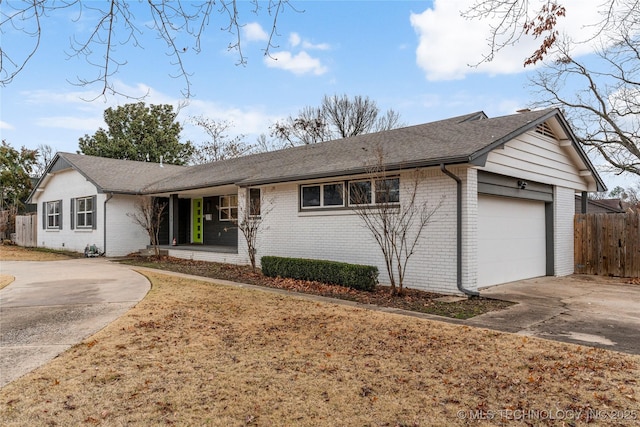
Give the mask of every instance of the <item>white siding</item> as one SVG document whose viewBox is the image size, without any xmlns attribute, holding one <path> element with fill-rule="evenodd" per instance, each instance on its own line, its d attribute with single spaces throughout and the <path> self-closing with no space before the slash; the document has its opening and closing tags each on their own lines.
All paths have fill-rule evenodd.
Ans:
<svg viewBox="0 0 640 427">
<path fill-rule="evenodd" d="M 529 131 L 506 143 L 503 148 L 498 148 L 489 153 L 486 164 L 482 169 L 487 171 L 552 185 L 558 185 L 573 188 L 580 191 L 585 191 L 589 190 L 587 182 L 584 177 L 580 176 L 580 172 L 569 150 L 575 150 L 571 147 L 561 147 L 559 141 L 547 136 L 542 135 L 534 131 Z"/>
<path fill-rule="evenodd" d="M 564 276 L 573 274 L 574 270 L 574 217 L 575 211 L 574 192 L 572 189 L 563 187 L 555 187 L 554 192 L 554 274 L 557 276 Z"/>
</svg>

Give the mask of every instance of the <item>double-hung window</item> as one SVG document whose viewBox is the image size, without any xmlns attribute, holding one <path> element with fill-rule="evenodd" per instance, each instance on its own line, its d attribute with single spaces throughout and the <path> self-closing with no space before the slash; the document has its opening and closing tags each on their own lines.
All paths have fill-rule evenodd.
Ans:
<svg viewBox="0 0 640 427">
<path fill-rule="evenodd" d="M 46 229 L 61 229 L 61 200 L 57 201 L 45 202 L 45 207 Z"/>
<path fill-rule="evenodd" d="M 335 208 L 344 206 L 344 185 L 343 181 L 338 183 L 329 183 L 309 185 L 305 185 L 301 186 L 301 209 L 320 208 Z"/>
<path fill-rule="evenodd" d="M 238 219 L 238 199 L 237 195 L 227 195 L 225 196 L 220 196 L 219 201 L 219 221 L 233 221 Z"/>
<path fill-rule="evenodd" d="M 76 224 L 75 224 L 77 228 L 93 228 L 94 220 L 94 202 L 93 197 L 75 198 L 76 204 L 76 211 L 75 215 L 76 219 Z"/>
</svg>

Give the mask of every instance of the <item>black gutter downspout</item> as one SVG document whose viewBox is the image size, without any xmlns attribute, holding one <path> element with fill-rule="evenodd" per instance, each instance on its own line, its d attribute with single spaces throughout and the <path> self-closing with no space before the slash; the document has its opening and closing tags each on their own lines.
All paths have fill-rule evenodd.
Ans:
<svg viewBox="0 0 640 427">
<path fill-rule="evenodd" d="M 457 195 L 457 234 L 456 238 L 457 260 L 457 278 L 456 283 L 459 291 L 471 297 L 479 297 L 480 295 L 478 292 L 469 290 L 462 286 L 462 182 L 460 178 L 445 168 L 445 163 L 441 163 L 440 166 L 441 171 L 448 176 L 456 181 L 457 192 L 456 197 Z"/>
<path fill-rule="evenodd" d="M 104 202 L 103 215 L 103 255 L 105 255 L 107 251 L 107 208 L 106 206 L 108 201 L 113 197 L 113 193 L 109 193 L 106 198 Z"/>
</svg>

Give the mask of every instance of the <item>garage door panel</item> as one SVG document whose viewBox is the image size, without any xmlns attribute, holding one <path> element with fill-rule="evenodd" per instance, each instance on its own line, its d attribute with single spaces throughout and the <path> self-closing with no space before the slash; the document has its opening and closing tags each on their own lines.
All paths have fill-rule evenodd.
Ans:
<svg viewBox="0 0 640 427">
<path fill-rule="evenodd" d="M 478 196 L 478 250 L 478 286 L 483 287 L 528 278 L 546 275 L 545 202 L 483 195 Z"/>
</svg>

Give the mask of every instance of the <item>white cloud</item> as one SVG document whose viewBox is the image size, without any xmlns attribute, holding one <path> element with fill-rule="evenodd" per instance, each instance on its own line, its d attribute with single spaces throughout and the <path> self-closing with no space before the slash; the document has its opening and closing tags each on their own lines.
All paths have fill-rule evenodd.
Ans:
<svg viewBox="0 0 640 427">
<path fill-rule="evenodd" d="M 314 44 L 310 42 L 305 40 L 302 45 L 303 49 L 316 50 L 324 50 L 322 51 L 330 50 L 331 46 L 327 43 L 322 43 Z"/>
<path fill-rule="evenodd" d="M 525 36 L 515 45 L 504 48 L 491 62 L 481 64 L 477 67 L 468 66 L 479 63 L 489 51 L 487 43 L 490 27 L 496 21 L 486 20 L 468 20 L 461 16 L 461 11 L 467 10 L 476 0 L 435 0 L 432 8 L 428 8 L 423 13 L 411 13 L 410 21 L 419 39 L 416 55 L 418 66 L 423 69 L 429 81 L 462 79 L 469 73 L 506 74 L 518 73 L 525 70 L 523 64 L 525 60 L 540 44 L 541 40 L 537 40 L 530 36 Z M 568 6 L 567 16 L 558 20 L 558 28 L 561 33 L 569 35 L 575 40 L 587 40 L 593 31 L 588 24 L 597 22 L 599 16 L 597 12 L 601 0 L 585 0 L 578 5 Z M 592 48 L 588 44 L 578 45 L 574 54 L 581 54 L 590 52 Z M 531 2 L 534 10 L 537 6 L 536 2 Z"/>
<path fill-rule="evenodd" d="M 289 38 L 289 42 L 292 47 L 297 47 L 301 42 L 301 38 L 299 34 L 294 32 L 290 34 Z"/>
<path fill-rule="evenodd" d="M 307 40 L 302 38 L 298 33 L 292 32 L 289 36 L 289 42 L 290 46 L 295 48 L 299 46 L 303 49 L 308 50 L 321 50 L 326 51 L 331 49 L 331 46 L 327 43 L 313 43 Z"/>
<path fill-rule="evenodd" d="M 253 22 L 254 23 L 249 23 L 242 27 L 243 35 L 245 40 L 250 41 L 267 41 L 269 37 L 267 33 L 263 29 L 259 23 Z"/>
<path fill-rule="evenodd" d="M 0 121 L 0 129 L 9 130 L 14 130 L 15 128 L 10 124 L 1 120 Z"/>
<path fill-rule="evenodd" d="M 224 105 L 214 101 L 194 100 L 179 113 L 185 128 L 185 139 L 193 139 L 198 140 L 200 136 L 193 136 L 202 130 L 190 124 L 188 118 L 196 116 L 203 116 L 218 121 L 227 121 L 233 124 L 228 133 L 234 135 L 244 134 L 251 143 L 259 134 L 264 132 L 278 117 L 265 112 L 269 110 L 264 106 L 245 106 L 239 107 L 228 105 Z M 194 128 L 198 130 L 194 134 Z"/>
<path fill-rule="evenodd" d="M 280 52 L 275 52 L 270 55 L 272 57 L 265 57 L 265 64 L 272 68 L 277 68 L 293 72 L 295 74 L 299 75 L 311 73 L 317 75 L 321 75 L 327 72 L 327 67 L 323 65 L 319 59 L 311 57 L 309 54 L 303 51 L 295 55 L 287 51 L 282 51 Z"/>
</svg>

